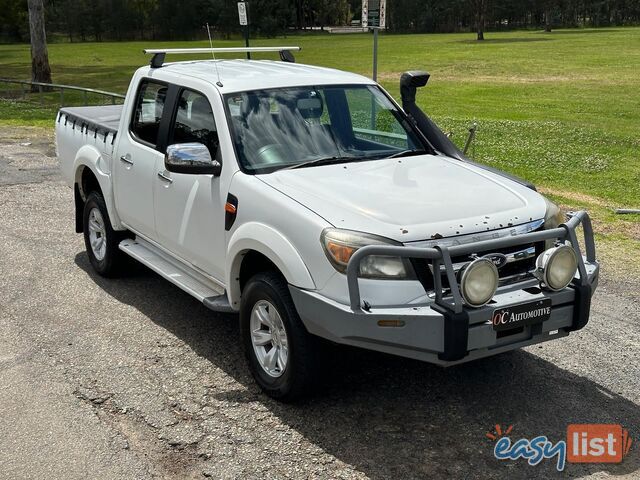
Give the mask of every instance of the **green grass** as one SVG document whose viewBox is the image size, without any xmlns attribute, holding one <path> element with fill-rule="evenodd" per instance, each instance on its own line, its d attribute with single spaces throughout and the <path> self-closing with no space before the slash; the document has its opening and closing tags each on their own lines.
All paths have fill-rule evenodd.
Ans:
<svg viewBox="0 0 640 480">
<path fill-rule="evenodd" d="M 640 207 L 640 199 L 640 27 L 602 30 L 562 30 L 549 33 L 525 31 L 489 34 L 485 43 L 474 42 L 472 34 L 380 35 L 379 80 L 397 99 L 399 75 L 407 69 L 426 69 L 432 76 L 429 86 L 419 93 L 419 103 L 445 130 L 452 131 L 454 140 L 460 145 L 464 143 L 467 127 L 474 120 L 480 126 L 471 154 L 478 160 L 517 174 L 558 194 L 584 194 L 612 206 Z M 52 44 L 49 49 L 54 81 L 124 93 L 134 70 L 149 60 L 140 52 L 149 42 Z M 305 35 L 269 40 L 254 40 L 253 45 L 298 44 L 304 48 L 297 56 L 300 62 L 332 67 L 371 75 L 371 35 L 357 35 Z M 50 125 L 56 109 L 3 101 L 0 105 L 0 124 Z M 21 79 L 29 78 L 29 45 L 0 45 L 0 76 Z M 205 42 L 159 42 L 153 46 L 206 46 Z M 237 45 L 236 41 L 215 41 L 216 46 Z"/>
</svg>

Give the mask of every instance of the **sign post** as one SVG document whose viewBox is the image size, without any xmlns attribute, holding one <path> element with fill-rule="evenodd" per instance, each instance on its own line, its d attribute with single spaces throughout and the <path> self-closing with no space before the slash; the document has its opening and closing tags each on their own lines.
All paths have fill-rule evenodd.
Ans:
<svg viewBox="0 0 640 480">
<path fill-rule="evenodd" d="M 249 27 L 248 16 L 249 18 L 248 9 L 248 2 L 241 1 L 237 3 L 239 18 L 239 22 L 243 29 L 246 47 L 249 47 Z M 247 59 L 251 60 L 251 56 L 250 52 L 247 52 Z"/>
<path fill-rule="evenodd" d="M 378 43 L 378 30 L 386 27 L 386 0 L 362 0 L 362 26 L 370 28 L 373 32 L 374 41 L 373 44 L 373 80 L 377 82 L 377 65 Z"/>
<path fill-rule="evenodd" d="M 377 82 L 378 31 L 385 28 L 386 20 L 386 0 L 362 0 L 362 26 L 373 30 L 373 70 L 372 79 Z M 376 130 L 376 107 L 375 98 L 372 98 L 371 105 L 371 129 Z"/>
</svg>

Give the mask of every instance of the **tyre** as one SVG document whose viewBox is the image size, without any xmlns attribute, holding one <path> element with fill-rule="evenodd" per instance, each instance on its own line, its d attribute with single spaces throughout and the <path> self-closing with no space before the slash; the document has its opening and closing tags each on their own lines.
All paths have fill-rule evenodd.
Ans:
<svg viewBox="0 0 640 480">
<path fill-rule="evenodd" d="M 101 194 L 95 191 L 90 193 L 84 205 L 83 218 L 83 228 L 86 250 L 91 264 L 96 272 L 101 275 L 107 277 L 115 276 L 121 271 L 126 259 L 123 252 L 119 250 L 118 245 L 125 236 L 124 232 L 117 232 L 112 229 L 105 202 Z"/>
<path fill-rule="evenodd" d="M 249 280 L 243 292 L 240 313 L 240 329 L 246 357 L 252 374 L 258 384 L 265 393 L 276 399 L 287 402 L 301 398 L 310 393 L 316 377 L 318 348 L 317 339 L 308 333 L 301 321 L 291 298 L 286 281 L 282 276 L 274 272 L 257 274 Z"/>
</svg>

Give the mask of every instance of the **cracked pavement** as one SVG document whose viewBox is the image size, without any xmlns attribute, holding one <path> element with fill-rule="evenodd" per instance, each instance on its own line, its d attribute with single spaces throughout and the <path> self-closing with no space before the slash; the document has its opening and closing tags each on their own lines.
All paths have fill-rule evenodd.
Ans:
<svg viewBox="0 0 640 480">
<path fill-rule="evenodd" d="M 50 132 L 43 129 L 0 128 L 0 440 L 0 478 L 106 478 L 349 478 L 547 478 L 559 476 L 550 460 L 532 468 L 522 461 L 501 462 L 493 458 L 493 443 L 484 436 L 496 424 L 513 424 L 516 437 L 544 435 L 557 441 L 564 437 L 568 423 L 623 423 L 636 442 L 623 464 L 568 464 L 563 476 L 596 478 L 613 475 L 636 479 L 640 474 L 640 314 L 638 306 L 638 285 L 608 277 L 605 265 L 588 327 L 566 338 L 449 369 L 355 349 L 334 348 L 325 363 L 325 377 L 315 397 L 300 405 L 282 405 L 262 395 L 251 379 L 240 348 L 236 317 L 213 313 L 173 285 L 139 265 L 123 279 L 103 279 L 91 271 L 81 236 L 74 233 L 73 192 L 60 181 Z"/>
</svg>

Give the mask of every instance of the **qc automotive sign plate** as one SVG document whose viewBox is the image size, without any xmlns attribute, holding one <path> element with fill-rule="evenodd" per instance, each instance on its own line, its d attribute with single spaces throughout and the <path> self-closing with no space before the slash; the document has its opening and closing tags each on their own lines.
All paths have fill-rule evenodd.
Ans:
<svg viewBox="0 0 640 480">
<path fill-rule="evenodd" d="M 552 299 L 544 299 L 533 302 L 516 305 L 504 308 L 498 309 L 493 312 L 492 319 L 493 329 L 498 331 L 511 329 L 519 327 L 543 322 L 549 319 L 551 312 Z"/>
</svg>

